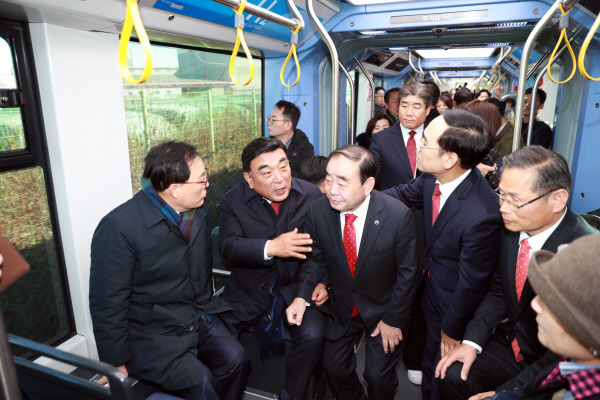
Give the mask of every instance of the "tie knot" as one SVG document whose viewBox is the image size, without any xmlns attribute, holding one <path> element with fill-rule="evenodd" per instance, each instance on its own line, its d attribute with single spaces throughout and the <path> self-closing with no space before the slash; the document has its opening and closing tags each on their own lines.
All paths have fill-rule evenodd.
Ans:
<svg viewBox="0 0 600 400">
<path fill-rule="evenodd" d="M 436 182 L 433 194 L 434 195 L 438 196 L 441 195 L 441 192 L 439 188 L 439 184 L 437 183 Z"/>
<path fill-rule="evenodd" d="M 414 138 L 415 134 L 416 136 L 416 131 L 412 130 L 409 132 L 410 137 L 413 138 Z"/>
<path fill-rule="evenodd" d="M 346 213 L 348 214 L 345 214 L 345 221 L 348 225 L 348 223 L 353 224 L 357 217 L 358 216 L 350 213 Z"/>
<path fill-rule="evenodd" d="M 522 240 L 521 244 L 521 248 L 528 250 L 530 249 L 530 244 L 529 246 L 528 239 L 526 238 Z"/>
</svg>

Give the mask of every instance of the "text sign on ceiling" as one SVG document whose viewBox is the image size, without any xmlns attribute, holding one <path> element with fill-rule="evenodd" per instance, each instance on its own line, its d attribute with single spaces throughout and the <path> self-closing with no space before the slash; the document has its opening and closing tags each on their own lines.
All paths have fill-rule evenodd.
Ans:
<svg viewBox="0 0 600 400">
<path fill-rule="evenodd" d="M 486 19 L 488 16 L 488 10 L 478 10 L 474 11 L 468 11 L 444 13 L 437 13 L 423 14 L 399 16 L 391 16 L 391 24 L 418 24 L 425 23 L 448 22 L 463 22 L 467 21 L 478 22 L 482 19 Z"/>
</svg>

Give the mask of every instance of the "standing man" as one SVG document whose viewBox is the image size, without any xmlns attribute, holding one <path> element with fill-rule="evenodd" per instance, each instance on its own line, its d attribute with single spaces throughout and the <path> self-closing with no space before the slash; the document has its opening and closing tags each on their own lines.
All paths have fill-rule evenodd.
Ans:
<svg viewBox="0 0 600 400">
<path fill-rule="evenodd" d="M 496 159 L 499 159 L 511 153 L 514 134 L 514 125 L 509 121 L 505 117 L 506 103 L 496 98 L 489 98 L 485 101 L 492 104 L 497 108 L 500 115 L 502 124 L 499 130 L 495 134 L 493 148 L 496 153 Z M 520 140 L 520 147 L 524 146 L 523 140 Z"/>
<path fill-rule="evenodd" d="M 304 326 L 309 309 L 305 303 L 311 300 L 312 289 L 323 274 L 328 274 L 332 293 L 330 308 L 334 318 L 327 320 L 325 330 L 326 339 L 323 361 L 329 376 L 333 393 L 336 399 L 367 399 L 356 372 L 356 358 L 353 347 L 364 333 L 366 340 L 365 376 L 370 399 L 392 400 L 398 383 L 395 367 L 401 355 L 400 346 L 416 290 L 417 267 L 415 256 L 412 214 L 402 203 L 373 190 L 376 167 L 370 152 L 359 146 L 345 146 L 331 153 L 327 167 L 326 196 L 313 203 L 306 222 L 306 230 L 313 239 L 312 252 L 304 267 L 294 302 L 287 309 L 288 322 Z"/>
<path fill-rule="evenodd" d="M 385 94 L 384 98 L 385 114 L 389 117 L 394 121 L 398 121 L 398 105 L 399 107 L 398 98 L 398 92 L 401 88 L 396 87 L 388 90 Z"/>
<path fill-rule="evenodd" d="M 487 182 L 475 167 L 491 149 L 491 138 L 487 131 L 485 122 L 481 118 L 466 110 L 448 109 L 430 124 L 425 131 L 418 157 L 418 167 L 425 173 L 409 183 L 387 190 L 386 193 L 398 198 L 410 206 L 423 206 L 425 225 L 425 286 L 423 304 L 423 311 L 426 327 L 426 343 L 423 361 L 423 389 L 424 399 L 438 399 L 439 395 L 433 373 L 438 360 L 458 344 L 464 333 L 465 328 L 488 289 L 498 254 L 501 221 L 496 196 Z"/>
<path fill-rule="evenodd" d="M 376 182 L 376 187 L 382 191 L 402 183 L 406 183 L 414 178 L 417 173 L 417 148 L 423 135 L 424 126 L 426 118 L 429 113 L 432 99 L 431 93 L 428 87 L 419 82 L 412 82 L 398 89 L 398 106 L 397 111 L 399 115 L 398 123 L 384 130 L 373 136 L 369 151 L 371 152 L 377 165 Z"/>
<path fill-rule="evenodd" d="M 374 112 L 373 116 L 377 116 L 383 113 L 385 113 L 386 108 L 385 107 L 385 89 L 382 87 L 375 87 L 374 104 Z"/>
<path fill-rule="evenodd" d="M 299 177 L 300 173 L 300 168 L 305 160 L 314 155 L 314 148 L 303 131 L 296 128 L 301 115 L 300 109 L 294 104 L 288 101 L 280 100 L 276 105 L 267 119 L 268 125 L 269 136 L 276 138 L 285 145 L 288 162 L 292 172 L 292 176 Z"/>
<path fill-rule="evenodd" d="M 438 85 L 433 81 L 426 81 L 422 83 L 429 89 L 431 96 L 431 103 L 429 107 L 430 109 L 429 113 L 426 118 L 425 127 L 434 119 L 441 115 L 437 109 L 437 105 L 440 97 L 440 90 Z"/>
<path fill-rule="evenodd" d="M 101 220 L 92 238 L 90 284 L 90 308 L 100 360 L 116 366 L 123 372 L 157 384 L 171 391 L 178 391 L 185 399 L 241 399 L 249 366 L 246 353 L 222 322 L 218 314 L 233 310 L 221 297 L 213 297 L 210 227 L 207 208 L 203 206 L 209 185 L 207 169 L 193 146 L 178 142 L 168 142 L 151 149 L 147 156 L 143 177 L 151 182 L 130 200 L 113 210 Z"/>
<path fill-rule="evenodd" d="M 533 253 L 541 249 L 556 252 L 559 245 L 569 243 L 581 236 L 597 233 L 585 220 L 568 209 L 567 204 L 571 187 L 571 178 L 566 160 L 559 154 L 538 146 L 527 146 L 504 157 L 504 170 L 499 187 L 500 210 L 506 227 L 502 239 L 502 251 L 490 290 L 478 308 L 474 318 L 470 321 L 463 337 L 463 343 L 449 354 L 439 363 L 436 374 L 442 378 L 439 384 L 444 399 L 464 399 L 476 394 L 493 390 L 508 390 L 520 385 L 539 372 L 546 361 L 542 359 L 547 352 L 537 338 L 538 332 L 531 300 L 536 296 L 527 277 L 527 262 Z"/>
<path fill-rule="evenodd" d="M 550 127 L 545 122 L 536 119 L 539 113 L 544 107 L 544 105 L 547 96 L 544 90 L 537 88 L 536 101 L 534 111 L 534 120 L 532 130 L 532 136 L 531 145 L 539 145 L 548 149 L 551 149 L 553 144 L 553 133 Z M 528 88 L 526 91 L 524 104 L 523 115 L 522 137 L 524 142 L 526 143 L 527 139 L 529 119 L 530 119 L 532 88 Z"/>
<path fill-rule="evenodd" d="M 285 383 L 281 399 L 302 399 L 310 378 L 321 357 L 323 341 L 323 315 L 312 306 L 307 314 L 307 323 L 301 326 L 284 326 L 285 319 L 284 310 L 295 297 L 299 268 L 311 249 L 312 240 L 309 234 L 304 233 L 304 224 L 311 203 L 322 195 L 315 185 L 292 177 L 284 143 L 274 138 L 262 137 L 252 141 L 242 151 L 242 162 L 245 180 L 224 195 L 220 205 L 220 229 L 219 244 L 221 255 L 232 265 L 232 272 L 223 295 L 235 309 L 240 320 L 239 330 L 253 329 L 264 355 L 268 355 L 272 350 L 276 356 L 284 344 L 285 329 L 289 329 L 292 340 L 292 349 L 287 358 Z M 315 283 L 313 298 L 317 305 L 321 305 L 328 297 L 325 285 Z M 265 318 L 272 323 L 265 327 Z"/>
</svg>

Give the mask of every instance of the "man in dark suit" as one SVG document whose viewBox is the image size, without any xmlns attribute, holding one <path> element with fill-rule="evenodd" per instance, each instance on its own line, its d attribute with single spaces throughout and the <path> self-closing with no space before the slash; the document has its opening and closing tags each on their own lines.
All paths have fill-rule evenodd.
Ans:
<svg viewBox="0 0 600 400">
<path fill-rule="evenodd" d="M 328 274 L 332 293 L 329 308 L 335 318 L 327 320 L 325 330 L 326 339 L 323 361 L 329 376 L 333 393 L 336 399 L 366 399 L 364 391 L 355 371 L 357 361 L 352 347 L 364 333 L 366 338 L 366 356 L 365 375 L 370 399 L 392 400 L 398 383 L 395 368 L 401 355 L 400 344 L 416 290 L 417 267 L 415 256 L 412 212 L 400 202 L 373 190 L 375 169 L 374 160 L 367 150 L 358 146 L 346 146 L 332 152 L 329 158 L 325 188 L 327 197 L 313 203 L 305 227 L 313 239 L 312 253 L 303 268 L 296 298 L 287 310 L 288 321 L 292 324 L 304 325 L 308 310 L 306 303 L 311 300 L 312 287 L 324 274 Z"/>
<path fill-rule="evenodd" d="M 438 399 L 439 395 L 433 379 L 434 368 L 440 357 L 459 344 L 467 324 L 487 290 L 493 273 L 497 256 L 501 222 L 496 196 L 481 174 L 475 167 L 485 156 L 491 147 L 491 140 L 484 121 L 479 117 L 465 110 L 448 109 L 430 124 L 425 131 L 418 155 L 418 168 L 425 173 L 408 183 L 385 191 L 410 206 L 423 206 L 425 223 L 425 269 L 426 273 L 423 309 L 426 326 L 426 345 L 423 360 L 423 393 L 425 399 Z"/>
<path fill-rule="evenodd" d="M 386 115 L 394 121 L 398 121 L 398 93 L 399 89 L 398 87 L 394 87 L 385 92 L 384 99 L 384 110 L 383 114 Z"/>
<path fill-rule="evenodd" d="M 241 399 L 249 366 L 245 351 L 224 325 L 219 315 L 232 309 L 222 298 L 213 296 L 210 226 L 207 209 L 203 206 L 209 184 L 207 171 L 195 148 L 184 143 L 168 142 L 151 149 L 146 158 L 143 189 L 130 200 L 113 210 L 101 220 L 92 238 L 90 284 L 90 308 L 100 360 L 116 366 L 124 373 L 155 383 L 188 399 Z"/>
<path fill-rule="evenodd" d="M 539 112 L 544 108 L 544 104 L 547 96 L 544 90 L 537 88 L 536 99 L 534 109 L 531 145 L 540 145 L 548 149 L 552 149 L 553 145 L 553 131 L 545 122 L 537 119 Z M 527 138 L 529 121 L 531 117 L 530 113 L 531 109 L 532 93 L 532 88 L 528 88 L 526 91 L 523 109 L 523 122 L 521 134 L 524 142 L 526 142 Z"/>
<path fill-rule="evenodd" d="M 531 306 L 531 300 L 536 296 L 527 278 L 527 264 L 520 261 L 541 249 L 556 252 L 559 245 L 569 243 L 581 236 L 598 232 L 566 207 L 571 187 L 571 180 L 567 162 L 562 156 L 540 146 L 527 146 L 504 157 L 504 169 L 499 187 L 500 210 L 506 227 L 502 239 L 502 251 L 490 290 L 478 308 L 474 318 L 470 321 L 463 337 L 463 343 L 444 358 L 437 367 L 436 376 L 443 378 L 439 383 L 444 399 L 464 399 L 476 394 L 493 390 L 511 389 L 527 381 L 527 377 L 536 375 L 545 363 L 553 358 L 538 340 L 535 313 Z"/>
<path fill-rule="evenodd" d="M 299 177 L 300 173 L 300 168 L 304 161 L 314 155 L 314 147 L 310 142 L 304 132 L 297 127 L 301 114 L 300 109 L 294 104 L 284 100 L 280 100 L 276 104 L 269 117 L 267 118 L 269 135 L 278 139 L 285 145 L 288 160 L 293 177 Z"/>
<path fill-rule="evenodd" d="M 399 89 L 398 93 L 399 109 L 398 123 L 380 132 L 373 136 L 369 150 L 375 159 L 377 170 L 375 178 L 377 189 L 384 190 L 402 183 L 406 183 L 415 177 L 417 173 L 416 159 L 417 149 L 423 134 L 425 121 L 430 109 L 432 96 L 428 87 L 418 82 L 412 82 Z"/>
<path fill-rule="evenodd" d="M 298 272 L 306 253 L 311 251 L 312 238 L 302 230 L 312 201 L 322 196 L 320 190 L 314 185 L 299 179 L 292 178 L 284 144 L 275 138 L 261 137 L 248 144 L 241 153 L 245 180 L 224 195 L 219 207 L 220 213 L 220 232 L 219 243 L 221 255 L 232 265 L 232 272 L 223 295 L 235 309 L 241 321 L 239 329 L 244 330 L 252 327 L 265 355 L 272 351 L 277 355 L 284 344 L 285 307 L 294 299 Z M 285 383 L 282 398 L 302 399 L 310 378 L 321 357 L 323 341 L 323 315 L 312 307 L 307 323 L 301 327 L 288 326 L 292 340 L 292 349 L 287 358 Z M 313 300 L 319 305 L 325 301 L 328 295 L 324 284 L 314 286 Z M 265 329 L 263 322 L 267 318 L 271 320 L 270 329 Z"/>
</svg>

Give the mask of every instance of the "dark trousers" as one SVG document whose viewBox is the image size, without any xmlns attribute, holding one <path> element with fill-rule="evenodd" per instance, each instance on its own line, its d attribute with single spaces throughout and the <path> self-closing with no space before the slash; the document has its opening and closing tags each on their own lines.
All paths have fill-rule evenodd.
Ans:
<svg viewBox="0 0 600 400">
<path fill-rule="evenodd" d="M 485 345 L 481 354 L 479 354 L 471 368 L 466 381 L 461 380 L 460 374 L 463 364 L 459 362 L 454 363 L 447 371 L 445 379 L 438 381 L 439 390 L 444 400 L 462 400 L 479 393 L 495 390 L 505 382 L 519 374 L 527 365 L 524 361 L 517 363 L 510 344 L 503 336 L 499 329 L 495 332 Z"/>
<path fill-rule="evenodd" d="M 305 392 L 311 377 L 321 359 L 324 341 L 324 315 L 312 307 L 307 307 L 300 326 L 286 324 L 289 329 L 292 342 L 292 347 L 286 361 L 286 375 L 284 388 L 293 400 L 300 400 L 304 399 Z"/>
<path fill-rule="evenodd" d="M 356 356 L 354 352 L 354 346 L 364 332 L 366 342 L 366 356 L 364 377 L 368 385 L 368 395 L 371 400 L 392 400 L 398 384 L 395 368 L 402 355 L 401 348 L 397 347 L 394 353 L 384 353 L 380 334 L 374 338 L 358 314 L 352 319 L 349 329 L 340 339 L 332 340 L 326 339 L 323 355 L 323 365 L 328 374 L 335 399 L 353 400 L 365 400 L 366 396 L 363 388 L 356 373 Z"/>
<path fill-rule="evenodd" d="M 180 391 L 181 395 L 188 400 L 198 400 L 241 399 L 250 365 L 249 359 L 246 352 L 237 340 L 216 315 L 211 322 L 200 321 L 198 348 L 198 358 L 203 362 L 202 369 L 203 383 Z"/>
<path fill-rule="evenodd" d="M 423 400 L 439 400 L 440 396 L 436 381 L 434 377 L 435 368 L 440 359 L 441 329 L 441 316 L 434 302 L 434 297 L 429 279 L 426 276 L 422 308 L 426 329 L 426 342 L 423 355 L 422 367 L 423 369 L 423 377 L 422 386 Z"/>
<path fill-rule="evenodd" d="M 402 360 L 407 369 L 422 371 L 422 362 L 426 339 L 425 323 L 423 315 L 422 306 L 424 287 L 424 280 L 423 280 L 417 292 L 411 313 L 408 329 L 405 335 Z"/>
</svg>

